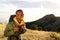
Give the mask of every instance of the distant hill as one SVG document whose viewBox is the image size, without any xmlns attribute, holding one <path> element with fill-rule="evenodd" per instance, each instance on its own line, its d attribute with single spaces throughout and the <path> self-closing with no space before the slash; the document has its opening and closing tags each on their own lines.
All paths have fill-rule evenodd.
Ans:
<svg viewBox="0 0 60 40">
<path fill-rule="evenodd" d="M 41 30 L 41 29 L 45 31 L 53 31 L 60 32 L 60 17 L 57 17 L 52 14 L 48 15 L 47 15 L 42 18 L 32 22 L 26 22 L 26 27 L 29 29 L 36 29 Z M 35 26 L 36 25 L 38 26 Z"/>
</svg>

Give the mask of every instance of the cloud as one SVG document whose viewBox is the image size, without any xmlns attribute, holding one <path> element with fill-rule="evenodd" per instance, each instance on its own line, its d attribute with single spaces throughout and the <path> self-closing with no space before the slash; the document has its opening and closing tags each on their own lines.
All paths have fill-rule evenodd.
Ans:
<svg viewBox="0 0 60 40">
<path fill-rule="evenodd" d="M 3 1 L 21 1 L 32 2 L 36 2 L 43 1 L 47 1 L 45 0 L 0 0 Z"/>
<path fill-rule="evenodd" d="M 29 0 L 28 1 L 26 0 L 24 1 L 24 0 L 2 0 L 0 1 L 0 16 L 1 18 L 9 20 L 7 18 L 9 18 L 9 17 L 11 14 L 14 14 L 17 9 L 22 9 L 24 11 L 24 14 L 25 14 L 25 19 L 26 21 L 34 21 L 34 20 L 38 19 L 44 16 L 44 15 L 46 15 L 46 14 L 54 14 L 58 16 L 60 16 L 59 12 L 60 13 L 60 6 L 59 7 L 60 3 L 59 4 L 56 2 L 55 1 L 53 2 L 53 0 L 50 1 L 50 0 L 47 1 L 47 0 L 43 0 L 42 1 L 40 0 L 40 1 L 36 0 L 35 1 L 34 0 L 33 1 L 32 0 L 30 1 L 30 0 Z M 5 16 L 3 17 L 3 16 Z M 31 1 L 32 1 L 32 2 Z M 33 16 L 34 16 L 34 17 Z M 33 17 L 33 18 L 32 17 Z"/>
<path fill-rule="evenodd" d="M 2 3 L 1 5 L 0 3 L 0 13 L 2 13 L 6 14 L 6 13 L 10 14 L 15 12 L 17 8 L 18 9 L 19 8 L 12 4 L 6 4 Z"/>
<path fill-rule="evenodd" d="M 58 5 L 60 5 L 60 0 L 46 0 L 53 3 L 54 3 Z"/>
<path fill-rule="evenodd" d="M 54 8 L 54 7 L 57 8 L 55 7 L 59 8 L 56 6 L 59 6 L 60 8 L 60 6 L 54 3 L 47 1 L 40 1 L 42 0 L 35 2 L 28 2 L 27 0 L 25 1 L 19 0 L 21 1 L 17 0 L 14 0 L 16 1 L 12 0 L 13 1 L 10 0 L 1 2 L 0 3 L 4 3 L 4 4 L 17 6 L 19 8 L 41 8 L 39 7 L 43 6 L 47 8 L 51 8 L 49 7 Z M 31 0 L 29 0 L 29 1 L 30 1 Z"/>
</svg>

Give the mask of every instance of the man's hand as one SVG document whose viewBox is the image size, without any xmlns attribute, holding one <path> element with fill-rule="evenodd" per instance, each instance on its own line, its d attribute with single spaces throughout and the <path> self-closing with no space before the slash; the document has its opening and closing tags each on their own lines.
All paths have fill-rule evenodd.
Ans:
<svg viewBox="0 0 60 40">
<path fill-rule="evenodd" d="M 22 26 L 21 29 L 24 29 L 24 26 Z"/>
<path fill-rule="evenodd" d="M 14 29 L 14 32 L 18 32 L 19 30 L 18 26 L 17 28 L 16 26 Z"/>
<path fill-rule="evenodd" d="M 21 29 L 24 29 L 24 25 L 25 24 L 21 25 Z"/>
</svg>

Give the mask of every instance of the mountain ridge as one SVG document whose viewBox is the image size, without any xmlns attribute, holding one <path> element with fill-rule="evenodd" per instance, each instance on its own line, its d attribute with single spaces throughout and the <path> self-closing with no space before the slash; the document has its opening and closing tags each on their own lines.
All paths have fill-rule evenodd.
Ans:
<svg viewBox="0 0 60 40">
<path fill-rule="evenodd" d="M 59 28 L 60 30 L 60 17 L 57 17 L 52 14 L 48 14 L 50 15 L 47 15 L 42 18 L 32 22 L 28 22 L 27 21 L 26 26 L 28 29 L 32 29 L 33 25 L 37 25 L 38 27 L 39 28 L 45 31 L 59 31 L 60 32 Z M 58 26 L 59 26 L 59 27 L 58 28 Z"/>
</svg>

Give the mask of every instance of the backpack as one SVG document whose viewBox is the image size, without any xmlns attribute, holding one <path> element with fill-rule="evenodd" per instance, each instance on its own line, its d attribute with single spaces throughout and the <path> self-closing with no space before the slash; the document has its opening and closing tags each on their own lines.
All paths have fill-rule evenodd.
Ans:
<svg viewBox="0 0 60 40">
<path fill-rule="evenodd" d="M 11 15 L 9 19 L 9 22 L 13 21 L 13 18 L 17 15 Z"/>
</svg>

